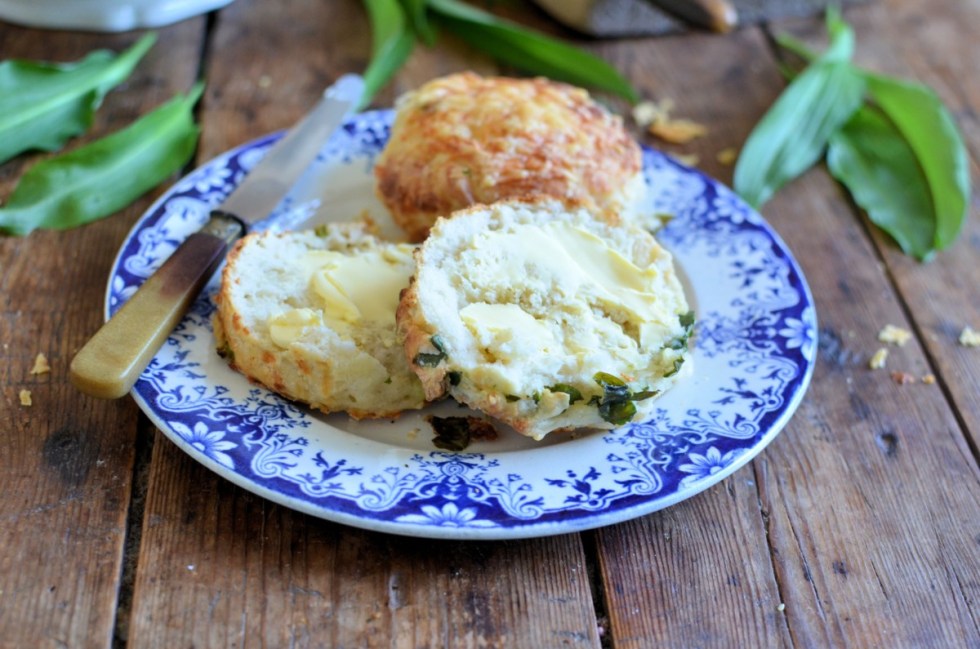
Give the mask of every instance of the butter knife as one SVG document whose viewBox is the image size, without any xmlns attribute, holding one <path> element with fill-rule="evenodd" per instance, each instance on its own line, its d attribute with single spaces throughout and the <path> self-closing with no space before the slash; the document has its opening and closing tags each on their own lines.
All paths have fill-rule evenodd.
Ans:
<svg viewBox="0 0 980 649">
<path fill-rule="evenodd" d="M 110 399 L 122 397 L 129 392 L 142 372 L 209 280 L 233 244 L 247 232 L 250 226 L 268 216 L 297 181 L 330 136 L 354 109 L 363 94 L 364 82 L 359 75 L 345 75 L 325 91 L 322 98 L 309 114 L 276 143 L 221 205 L 211 211 L 208 223 L 184 241 L 164 263 L 96 333 L 76 354 L 70 366 L 70 379 L 79 390 L 95 397 Z"/>
</svg>

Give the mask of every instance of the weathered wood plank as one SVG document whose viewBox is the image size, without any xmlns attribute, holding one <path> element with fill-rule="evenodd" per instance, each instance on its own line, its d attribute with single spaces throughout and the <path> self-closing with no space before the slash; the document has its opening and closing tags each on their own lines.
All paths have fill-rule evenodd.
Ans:
<svg viewBox="0 0 980 649">
<path fill-rule="evenodd" d="M 616 649 L 658 646 L 747 647 L 786 646 L 789 638 L 782 614 L 777 609 L 780 598 L 772 568 L 752 470 L 745 468 L 706 493 L 663 512 L 596 532 L 603 588 L 610 619 L 612 640 Z M 707 125 L 708 135 L 683 146 L 665 145 L 639 132 L 640 141 L 677 154 L 697 155 L 700 167 L 724 182 L 731 182 L 731 167 L 716 160 L 718 152 L 742 143 L 760 112 L 770 104 L 778 90 L 768 80 L 769 69 L 762 64 L 768 51 L 760 31 L 745 30 L 727 37 L 704 35 L 603 45 L 603 53 L 636 81 L 643 96 L 659 101 L 673 101 L 675 115 Z M 793 444 L 794 431 L 792 425 L 775 444 Z"/>
<path fill-rule="evenodd" d="M 303 515 L 255 497 L 203 469 L 161 437 L 155 447 L 129 643 L 133 647 L 215 646 L 403 647 L 557 646 L 596 647 L 598 643 L 586 568 L 577 536 L 564 536 L 530 541 L 466 543 L 411 539 L 356 530 Z"/>
<path fill-rule="evenodd" d="M 119 214 L 82 228 L 65 232 L 36 232 L 25 238 L 0 238 L 0 341 L 0 375 L 4 387 L 0 408 L 0 463 L 4 468 L 3 495 L 0 504 L 0 645 L 15 647 L 37 646 L 110 647 L 112 637 L 133 469 L 137 408 L 129 399 L 106 403 L 83 396 L 69 384 L 67 369 L 73 354 L 101 323 L 103 295 L 109 267 L 124 234 L 153 197 L 145 198 Z M 68 149 L 123 127 L 179 91 L 186 91 L 193 81 L 203 21 L 192 21 L 160 33 L 160 40 L 127 82 L 107 97 L 89 134 L 68 143 Z M 4 25 L 0 31 L 0 50 L 4 57 L 66 61 L 77 60 L 96 47 L 120 50 L 134 42 L 139 34 L 107 35 L 45 32 Z M 29 153 L 0 166 L 0 196 L 7 197 L 21 173 L 43 156 Z M 36 353 L 44 353 L 52 365 L 50 374 L 30 375 Z M 33 406 L 21 407 L 17 393 L 22 389 L 31 391 Z"/>
<path fill-rule="evenodd" d="M 158 434 L 154 449 L 129 636 L 130 647 L 221 646 L 401 647 L 596 647 L 599 640 L 583 549 L 578 535 L 509 543 L 456 543 L 409 539 L 361 531 L 308 517 L 262 500 L 205 471 Z M 202 160 L 273 130 L 287 127 L 312 105 L 324 86 L 342 73 L 364 68 L 370 48 L 367 21 L 360 3 L 296 0 L 276 4 L 239 0 L 220 13 L 207 76 L 210 81 L 204 103 Z M 375 105 L 387 105 L 398 92 L 451 69 L 470 67 L 471 53 L 450 45 L 437 51 L 420 48 L 397 80 L 380 95 Z"/>
<path fill-rule="evenodd" d="M 785 237 L 806 271 L 816 298 L 821 327 L 821 358 L 810 393 L 794 420 L 795 443 L 774 444 L 755 465 L 779 582 L 794 643 L 801 646 L 971 646 L 980 641 L 976 603 L 980 569 L 976 561 L 980 524 L 980 474 L 963 430 L 938 385 L 898 385 L 886 371 L 871 371 L 866 361 L 878 346 L 877 333 L 886 322 L 912 329 L 904 307 L 912 297 L 904 284 L 892 281 L 895 271 L 884 267 L 847 198 L 823 170 L 816 170 L 783 190 L 763 211 Z M 922 346 L 932 344 L 928 337 L 891 350 L 887 366 L 919 377 L 935 370 Z M 885 12 L 865 24 L 880 33 L 897 28 L 896 17 Z M 875 9 L 863 8 L 848 14 L 850 18 Z M 947 287 L 933 284 L 932 290 L 941 294 Z M 911 309 L 912 318 L 921 317 L 919 309 Z"/>
</svg>

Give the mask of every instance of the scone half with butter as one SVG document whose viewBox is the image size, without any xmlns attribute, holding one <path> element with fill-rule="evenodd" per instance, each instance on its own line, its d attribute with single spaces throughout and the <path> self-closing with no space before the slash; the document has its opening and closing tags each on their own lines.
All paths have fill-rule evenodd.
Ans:
<svg viewBox="0 0 980 649">
<path fill-rule="evenodd" d="M 569 210 L 554 201 L 506 201 L 487 206 L 475 206 L 439 220 L 416 254 L 416 273 L 398 305 L 397 321 L 405 341 L 406 357 L 425 387 L 426 397 L 433 400 L 447 393 L 462 403 L 497 418 L 523 434 L 539 440 L 552 431 L 581 428 L 609 429 L 642 418 L 653 410 L 656 398 L 674 383 L 689 356 L 688 339 L 694 321 L 670 255 L 649 232 L 633 225 L 609 225 L 583 210 Z"/>
<path fill-rule="evenodd" d="M 407 286 L 414 269 L 413 246 L 377 241 L 361 224 L 334 224 L 312 231 L 254 234 L 243 238 L 230 253 L 223 271 L 214 324 L 218 352 L 236 369 L 253 380 L 282 395 L 325 412 L 346 412 L 355 418 L 388 417 L 426 405 L 422 385 L 407 364 L 396 330 L 395 314 L 401 290 Z"/>
</svg>

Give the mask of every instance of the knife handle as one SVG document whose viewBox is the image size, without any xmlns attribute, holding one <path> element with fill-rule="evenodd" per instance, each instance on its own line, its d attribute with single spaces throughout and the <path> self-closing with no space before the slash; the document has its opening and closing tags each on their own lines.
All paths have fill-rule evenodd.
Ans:
<svg viewBox="0 0 980 649">
<path fill-rule="evenodd" d="M 212 210 L 208 224 L 185 240 L 163 264 L 96 333 L 75 356 L 70 366 L 70 379 L 78 389 L 94 397 L 113 399 L 126 395 L 162 344 L 181 320 L 222 260 L 230 247 L 246 230 L 244 223 L 232 214 Z"/>
</svg>

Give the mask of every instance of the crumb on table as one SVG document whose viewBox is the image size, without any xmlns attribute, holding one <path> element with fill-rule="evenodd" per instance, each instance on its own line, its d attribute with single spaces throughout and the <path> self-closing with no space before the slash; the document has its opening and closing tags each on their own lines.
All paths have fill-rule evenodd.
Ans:
<svg viewBox="0 0 980 649">
<path fill-rule="evenodd" d="M 38 353 L 34 360 L 34 364 L 30 372 L 31 375 L 39 375 L 49 373 L 51 370 L 49 363 L 46 357 L 43 353 Z"/>
<path fill-rule="evenodd" d="M 879 348 L 872 356 L 869 362 L 869 369 L 880 369 L 884 368 L 888 354 L 888 350 L 885 348 Z"/>
<path fill-rule="evenodd" d="M 959 341 L 960 345 L 968 347 L 980 347 L 980 332 L 974 330 L 969 326 L 965 326 L 959 337 Z"/>
<path fill-rule="evenodd" d="M 28 407 L 32 405 L 32 395 L 30 390 L 25 389 L 21 389 L 19 393 L 20 404 L 23 406 Z"/>
<path fill-rule="evenodd" d="M 886 324 L 881 330 L 878 335 L 878 340 L 890 344 L 894 344 L 899 346 L 903 346 L 908 342 L 912 335 L 908 330 L 890 324 Z"/>
</svg>

